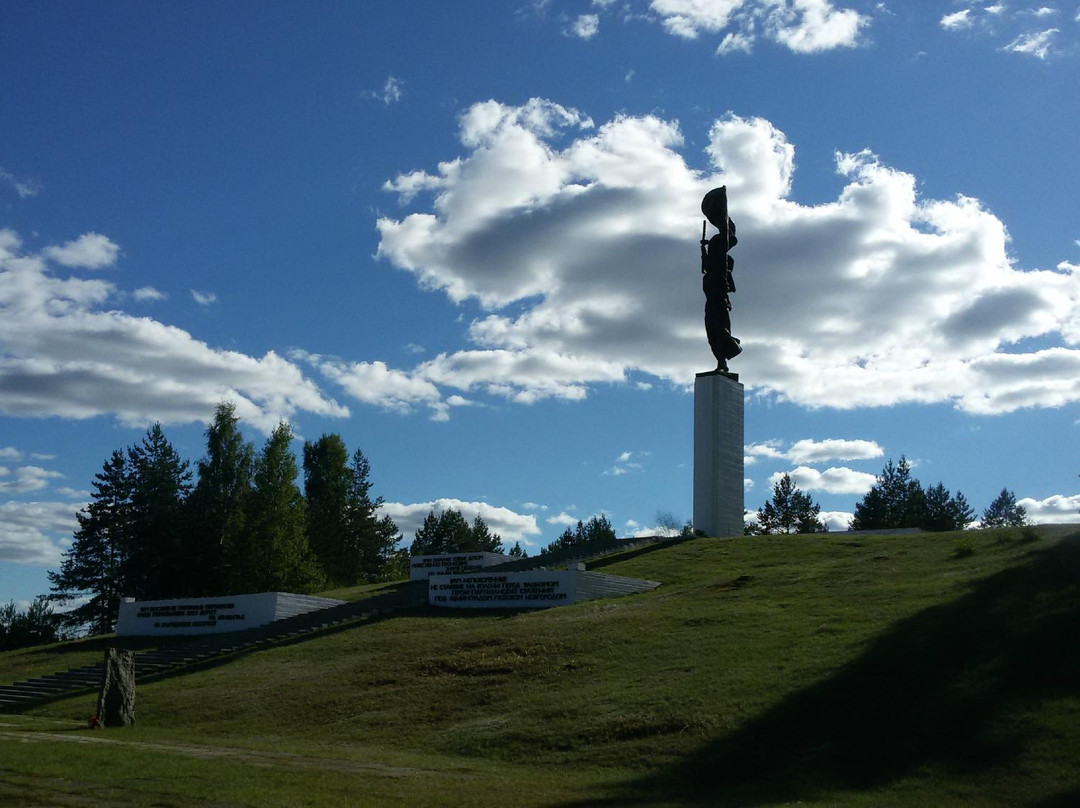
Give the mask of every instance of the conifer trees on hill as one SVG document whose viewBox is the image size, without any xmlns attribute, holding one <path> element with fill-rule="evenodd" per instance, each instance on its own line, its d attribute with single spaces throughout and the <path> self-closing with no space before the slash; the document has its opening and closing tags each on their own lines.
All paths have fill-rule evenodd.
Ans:
<svg viewBox="0 0 1080 808">
<path fill-rule="evenodd" d="M 66 626 L 103 634 L 113 630 L 121 598 L 154 599 L 265 591 L 314 591 L 326 584 L 349 586 L 365 580 L 376 580 L 401 565 L 393 549 L 401 538 L 394 521 L 377 513 L 383 499 L 371 497 L 370 464 L 359 450 L 350 458 L 339 435 L 328 435 L 304 447 L 304 477 L 309 487 L 303 493 L 297 484 L 300 469 L 292 447 L 293 435 L 287 423 L 279 424 L 258 453 L 243 437 L 233 405 L 221 403 L 206 431 L 206 456 L 197 463 L 194 479 L 188 462 L 179 456 L 156 423 L 137 445 L 113 452 L 92 482 L 91 503 L 76 515 L 79 526 L 58 570 L 49 572 L 51 603 L 79 603 L 56 617 Z"/>
</svg>

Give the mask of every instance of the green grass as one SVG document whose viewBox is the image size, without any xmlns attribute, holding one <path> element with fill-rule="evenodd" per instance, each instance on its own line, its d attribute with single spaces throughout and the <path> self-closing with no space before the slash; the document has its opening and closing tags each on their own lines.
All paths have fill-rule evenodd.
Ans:
<svg viewBox="0 0 1080 808">
<path fill-rule="evenodd" d="M 90 696 L 56 702 L 15 717 L 0 717 L 0 805 L 291 805 L 720 806 L 797 805 L 824 806 L 1065 806 L 1080 800 L 1080 537 L 1060 528 L 1040 530 L 1038 539 L 1018 531 L 906 536 L 753 537 L 651 546 L 604 560 L 592 569 L 663 581 L 653 593 L 544 611 L 510 612 L 417 611 L 299 643 L 252 653 L 220 666 L 139 686 L 136 728 L 93 732 L 81 728 L 94 703 Z M 35 651 L 37 667 L 87 653 L 62 646 Z M 0 654 L 0 680 L 26 660 Z"/>
</svg>

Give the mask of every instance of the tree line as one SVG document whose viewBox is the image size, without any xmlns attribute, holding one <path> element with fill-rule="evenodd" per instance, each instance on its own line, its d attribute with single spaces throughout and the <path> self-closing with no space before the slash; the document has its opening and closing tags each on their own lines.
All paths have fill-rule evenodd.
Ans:
<svg viewBox="0 0 1080 808">
<path fill-rule="evenodd" d="M 45 597 L 39 596 L 24 610 L 20 610 L 13 601 L 0 608 L 0 651 L 12 650 L 29 646 L 56 642 L 60 637 L 58 618 L 52 611 Z"/>
<path fill-rule="evenodd" d="M 280 422 L 259 451 L 243 438 L 233 404 L 221 403 L 206 431 L 206 455 L 192 469 L 168 441 L 159 423 L 151 427 L 139 444 L 112 453 L 92 482 L 91 503 L 77 514 L 78 528 L 58 570 L 48 572 L 53 603 L 83 602 L 58 616 L 65 625 L 104 634 L 114 629 L 120 598 L 158 599 L 269 591 L 309 592 L 400 575 L 405 562 L 395 548 L 401 536 L 391 518 L 377 514 L 383 499 L 371 496 L 370 465 L 360 449 L 350 455 L 340 435 L 329 434 L 303 444 L 303 492 L 297 484 L 301 469 L 292 448 L 293 434 L 288 424 Z"/>
<path fill-rule="evenodd" d="M 975 520 L 975 513 L 960 490 L 953 494 L 942 482 L 924 487 L 912 474 L 912 466 L 902 455 L 898 463 L 889 460 L 874 484 L 856 505 L 854 514 L 848 526 L 849 530 L 892 530 L 914 528 L 932 532 L 964 530 Z M 797 487 L 786 473 L 774 485 L 772 498 L 758 509 L 756 521 L 747 524 L 747 534 L 794 533 L 816 533 L 828 530 L 819 517 L 821 507 Z M 1004 487 L 1000 494 L 982 514 L 981 526 L 986 528 L 1025 525 L 1026 509 L 1016 503 L 1015 493 Z"/>
</svg>

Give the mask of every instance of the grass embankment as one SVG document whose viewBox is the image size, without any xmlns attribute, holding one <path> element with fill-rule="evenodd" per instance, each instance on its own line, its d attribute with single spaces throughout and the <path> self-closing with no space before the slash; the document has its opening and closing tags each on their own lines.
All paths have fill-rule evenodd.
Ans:
<svg viewBox="0 0 1080 808">
<path fill-rule="evenodd" d="M 756 805 L 1072 805 L 1080 800 L 1080 538 L 1058 529 L 1033 542 L 1018 531 L 906 536 L 767 537 L 693 541 L 627 553 L 592 568 L 664 582 L 649 594 L 537 612 L 415 613 L 240 658 L 223 666 L 140 686 L 135 729 L 92 732 L 78 728 L 93 707 L 88 696 L 54 703 L 21 717 L 0 717 L 0 803 L 15 805 L 423 806 Z"/>
</svg>

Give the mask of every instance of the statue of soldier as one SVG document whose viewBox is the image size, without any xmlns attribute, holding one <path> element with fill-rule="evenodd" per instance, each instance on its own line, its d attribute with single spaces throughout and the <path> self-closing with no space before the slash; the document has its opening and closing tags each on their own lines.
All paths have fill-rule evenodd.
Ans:
<svg viewBox="0 0 1080 808">
<path fill-rule="evenodd" d="M 710 347 L 718 363 L 717 371 L 726 373 L 728 369 L 727 361 L 738 355 L 742 350 L 739 340 L 731 336 L 730 327 L 731 294 L 736 291 L 733 279 L 734 262 L 727 251 L 737 244 L 734 222 L 727 215 L 726 185 L 708 192 L 702 200 L 701 209 L 706 218 L 720 232 L 706 240 L 704 222 L 701 243 L 701 265 L 703 290 L 706 298 L 705 311 L 705 326 Z"/>
</svg>

